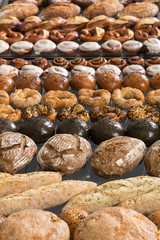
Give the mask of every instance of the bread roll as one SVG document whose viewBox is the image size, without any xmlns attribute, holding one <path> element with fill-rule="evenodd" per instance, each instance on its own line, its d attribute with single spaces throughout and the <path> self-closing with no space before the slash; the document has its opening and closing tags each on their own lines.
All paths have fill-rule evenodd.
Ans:
<svg viewBox="0 0 160 240">
<path fill-rule="evenodd" d="M 142 240 L 157 240 L 157 229 L 155 225 L 151 221 L 141 214 L 137 212 L 130 209 L 126 209 L 118 207 L 111 207 L 109 208 L 104 208 L 94 212 L 87 217 L 80 223 L 76 229 L 74 236 L 74 240 L 105 240 Z"/>
<path fill-rule="evenodd" d="M 73 198 L 64 206 L 63 210 L 69 208 L 78 207 L 83 209 L 89 212 L 93 212 L 98 209 L 105 207 L 109 207 L 119 205 L 128 208 L 132 208 L 142 213 L 149 213 L 154 211 L 155 209 L 160 208 L 160 204 L 158 204 L 158 192 L 159 194 L 159 203 L 160 201 L 160 178 L 151 177 L 147 176 L 140 176 L 131 178 L 118 180 L 107 182 L 101 185 L 96 188 L 83 193 Z M 132 201 L 127 199 L 135 199 L 136 203 L 134 204 Z M 138 201 L 140 201 L 140 207 L 138 207 Z M 122 202 L 126 200 L 129 201 Z"/>
<path fill-rule="evenodd" d="M 12 16 L 17 18 L 19 19 L 23 19 L 29 16 L 34 15 L 39 11 L 38 7 L 33 3 L 22 1 L 16 1 L 12 3 L 3 7 L 0 11 L 0 19 L 3 18 L 7 17 L 8 19 L 8 16 Z"/>
<path fill-rule="evenodd" d="M 33 209 L 29 210 L 26 210 L 15 213 L 9 216 L 0 226 L 0 239 L 7 240 L 60 240 L 69 240 L 69 229 L 66 223 L 55 215 L 55 214 L 50 212 L 44 211 L 37 209 Z"/>
<path fill-rule="evenodd" d="M 65 181 L 58 183 L 54 183 L 50 185 L 45 186 L 34 189 L 29 190 L 22 193 L 9 195 L 0 199 L 0 213 L 4 215 L 8 215 L 14 212 L 15 212 L 26 209 L 46 209 L 57 206 L 63 204 L 70 199 L 76 195 L 93 188 L 96 187 L 96 183 L 88 181 L 79 181 L 67 180 L 69 181 Z"/>
<path fill-rule="evenodd" d="M 11 194 L 18 193 L 25 191 L 29 189 L 36 188 L 40 186 L 45 186 L 53 183 L 60 182 L 61 182 L 62 178 L 61 174 L 58 172 L 34 172 L 25 174 L 20 174 L 10 175 L 5 177 L 6 174 L 4 172 L 4 176 L 3 178 L 1 173 L 0 176 L 0 198 L 4 197 Z"/>
</svg>

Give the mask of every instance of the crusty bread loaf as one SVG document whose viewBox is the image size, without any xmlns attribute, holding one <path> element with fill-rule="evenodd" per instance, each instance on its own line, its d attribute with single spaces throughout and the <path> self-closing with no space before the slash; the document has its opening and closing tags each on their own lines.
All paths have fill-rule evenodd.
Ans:
<svg viewBox="0 0 160 240">
<path fill-rule="evenodd" d="M 160 186 L 150 191 L 147 191 L 147 192 L 140 196 L 135 197 L 131 199 L 126 200 L 117 205 L 125 208 L 129 208 L 139 212 L 145 215 L 149 214 L 154 211 L 160 210 Z"/>
<path fill-rule="evenodd" d="M 19 19 L 23 19 L 27 17 L 35 14 L 38 13 L 39 10 L 37 6 L 33 3 L 22 1 L 16 1 L 8 5 L 3 7 L 0 11 L 0 19 L 3 18 L 10 16 L 11 16 L 15 17 Z"/>
<path fill-rule="evenodd" d="M 158 209 L 158 196 L 157 192 L 159 191 L 160 185 L 160 178 L 151 177 L 145 176 L 136 177 L 112 181 L 111 182 L 107 182 L 101 185 L 96 188 L 83 193 L 73 198 L 67 203 L 63 209 L 73 208 L 74 207 L 78 207 L 83 209 L 89 212 L 94 212 L 94 211 L 104 207 L 108 207 L 115 206 L 126 200 L 136 198 L 137 200 L 144 199 L 141 197 L 145 197 L 143 204 L 142 203 L 143 200 L 140 201 L 141 207 L 137 208 L 133 204 L 129 204 L 129 202 L 125 202 L 125 205 L 121 204 L 121 206 L 135 209 L 140 212 L 144 213 L 146 207 L 148 213 L 155 210 L 154 201 L 156 202 Z M 144 195 L 148 193 L 150 194 L 150 198 L 147 199 Z M 160 200 L 160 193 L 159 195 L 159 202 Z M 138 207 L 138 200 L 136 204 Z M 152 195 L 152 201 L 150 200 Z M 152 202 L 153 204 L 153 210 L 152 207 Z M 160 210 L 160 203 L 159 208 Z"/>
<path fill-rule="evenodd" d="M 62 204 L 66 202 L 72 198 L 73 197 L 83 192 L 96 187 L 96 183 L 88 181 L 68 180 L 69 181 L 65 181 L 58 183 L 56 183 L 49 185 L 37 188 L 38 189 L 33 189 L 17 194 L 8 195 L 7 197 L 4 197 L 0 199 L 0 213 L 4 215 L 8 215 L 14 212 L 15 212 L 26 209 L 44 209 L 54 207 Z"/>
<path fill-rule="evenodd" d="M 6 174 L 4 172 L 4 178 L 3 176 L 2 178 L 3 174 L 0 174 L 0 198 L 11 194 L 18 193 L 25 191 L 29 189 L 36 188 L 40 186 L 45 186 L 53 183 L 60 182 L 62 179 L 62 177 L 60 173 L 58 172 L 31 172 L 33 173 L 21 174 L 17 174 L 13 175 L 7 174 L 10 175 L 5 177 Z"/>
</svg>

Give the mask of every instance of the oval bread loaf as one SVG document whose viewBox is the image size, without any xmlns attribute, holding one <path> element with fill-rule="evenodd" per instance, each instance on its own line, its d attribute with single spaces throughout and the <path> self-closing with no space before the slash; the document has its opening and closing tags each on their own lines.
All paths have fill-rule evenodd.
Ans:
<svg viewBox="0 0 160 240">
<path fill-rule="evenodd" d="M 107 178 L 113 178 L 121 176 L 131 171 L 132 170 L 140 163 L 144 156 L 146 152 L 146 147 L 143 141 L 139 140 L 139 139 L 123 136 L 118 136 L 103 142 L 99 145 L 92 155 L 90 163 L 91 167 L 97 175 Z"/>
</svg>

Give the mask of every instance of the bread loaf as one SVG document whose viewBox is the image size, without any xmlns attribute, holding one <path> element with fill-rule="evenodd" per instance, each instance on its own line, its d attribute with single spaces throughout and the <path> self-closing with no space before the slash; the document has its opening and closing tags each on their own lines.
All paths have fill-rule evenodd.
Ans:
<svg viewBox="0 0 160 240">
<path fill-rule="evenodd" d="M 4 215 L 8 215 L 14 212 L 15 212 L 26 209 L 44 209 L 54 207 L 63 204 L 70 199 L 76 195 L 77 195 L 83 192 L 96 187 L 96 183 L 88 181 L 79 181 L 67 180 L 69 181 L 65 181 L 58 183 L 54 183 L 50 185 L 45 186 L 34 189 L 29 190 L 22 193 L 9 195 L 9 196 L 1 198 L 0 201 L 0 213 Z"/>
<path fill-rule="evenodd" d="M 3 18 L 10 16 L 11 16 L 15 17 L 19 19 L 23 19 L 29 16 L 34 15 L 39 11 L 38 7 L 33 3 L 22 1 L 16 1 L 12 3 L 3 7 L 0 11 L 0 19 Z"/>
<path fill-rule="evenodd" d="M 62 177 L 60 173 L 58 172 L 31 172 L 33 173 L 22 174 L 18 174 L 12 175 L 6 174 L 4 172 L 4 178 L 3 176 L 2 178 L 3 174 L 0 174 L 0 198 L 4 197 L 11 194 L 18 193 L 25 191 L 29 189 L 36 188 L 40 186 L 45 186 L 53 183 L 60 182 L 62 179 Z M 9 175 L 9 176 L 6 176 L 5 178 L 5 175 Z"/>
<path fill-rule="evenodd" d="M 137 177 L 112 181 L 111 182 L 107 182 L 101 185 L 96 188 L 83 193 L 73 198 L 67 203 L 63 209 L 73 208 L 74 207 L 78 207 L 83 209 L 89 212 L 93 212 L 101 208 L 106 207 L 117 206 L 118 204 L 123 207 L 132 208 L 142 213 L 148 213 L 155 210 L 155 202 L 160 210 L 160 204 L 158 204 L 158 194 L 160 186 L 160 178 L 151 177 L 145 176 L 141 176 Z M 127 199 L 136 199 L 135 206 L 132 201 L 132 200 Z M 138 207 L 138 201 L 140 201 L 140 207 Z M 160 199 L 160 193 L 159 195 L 159 201 Z M 120 203 L 124 201 L 127 201 L 123 203 Z M 146 207 L 146 212 L 145 210 Z"/>
</svg>

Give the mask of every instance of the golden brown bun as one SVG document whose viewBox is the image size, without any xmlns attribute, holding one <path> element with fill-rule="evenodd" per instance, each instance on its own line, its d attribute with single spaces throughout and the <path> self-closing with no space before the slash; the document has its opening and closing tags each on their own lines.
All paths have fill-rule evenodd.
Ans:
<svg viewBox="0 0 160 240">
<path fill-rule="evenodd" d="M 130 240 L 134 239 L 139 240 L 157 240 L 157 229 L 155 225 L 151 221 L 141 214 L 135 211 L 128 209 L 117 207 L 111 208 L 104 208 L 95 212 L 91 214 L 82 221 L 78 226 L 75 231 L 74 240 L 92 240 L 97 239 L 118 240 Z"/>
<path fill-rule="evenodd" d="M 104 15 L 99 15 L 97 16 L 92 19 L 87 23 L 86 28 L 97 27 L 99 27 L 104 28 L 113 23 L 114 23 L 115 19 L 113 18 L 108 17 Z"/>
<path fill-rule="evenodd" d="M 130 4 L 124 8 L 121 12 L 118 13 L 119 17 L 121 17 L 125 15 L 131 15 L 141 19 L 141 18 L 150 17 L 154 17 L 159 11 L 159 10 L 158 6 L 152 3 L 147 2 L 143 2 L 141 3 L 134 3 Z"/>
<path fill-rule="evenodd" d="M 55 17 L 61 17 L 67 19 L 67 18 L 79 15 L 80 11 L 80 7 L 72 3 L 60 2 L 56 2 L 54 3 L 49 6 L 43 11 L 41 16 L 43 20 L 47 20 Z"/>
<path fill-rule="evenodd" d="M 4 30 L 8 28 L 11 28 L 12 26 L 12 29 L 22 24 L 19 20 L 18 18 L 11 16 L 6 16 L 2 18 L 0 18 L 0 30 Z"/>
<path fill-rule="evenodd" d="M 83 28 L 87 24 L 89 20 L 86 18 L 82 16 L 75 16 L 73 17 L 69 17 L 66 22 L 65 25 L 62 26 L 63 29 L 68 29 L 75 30 Z"/>
<path fill-rule="evenodd" d="M 91 5 L 87 8 L 85 10 L 83 13 L 83 14 L 86 18 L 91 19 L 99 15 L 107 15 L 105 16 L 111 17 L 113 16 L 123 9 L 123 5 L 117 0 L 101 0 Z"/>
<path fill-rule="evenodd" d="M 30 210 L 26 210 L 15 213 L 9 216 L 0 226 L 0 239 L 8 240 L 12 238 L 13 239 L 21 239 L 25 240 L 34 239 L 43 239 L 48 240 L 50 239 L 55 240 L 60 239 L 69 240 L 69 234 L 70 236 L 68 225 L 62 220 L 58 218 L 55 214 L 37 209 L 32 209 Z"/>
<path fill-rule="evenodd" d="M 23 19 L 27 17 L 38 13 L 39 10 L 37 6 L 33 3 L 31 3 L 23 1 L 16 1 L 8 5 L 3 7 L 0 11 L 0 19 L 6 17 L 11 16 L 15 17 L 19 19 Z"/>
</svg>

